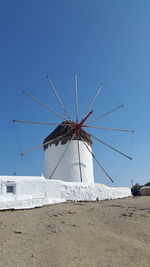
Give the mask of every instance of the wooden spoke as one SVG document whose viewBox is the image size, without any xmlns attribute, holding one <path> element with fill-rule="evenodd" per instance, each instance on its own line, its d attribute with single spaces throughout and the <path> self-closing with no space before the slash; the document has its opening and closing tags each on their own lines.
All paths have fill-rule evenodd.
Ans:
<svg viewBox="0 0 150 267">
<path fill-rule="evenodd" d="M 79 165 L 80 177 L 81 183 L 83 181 L 82 176 L 81 163 L 80 153 L 80 149 L 79 140 L 77 140 L 77 147 L 78 151 Z"/>
<path fill-rule="evenodd" d="M 48 110 L 52 113 L 64 120 L 66 120 L 66 118 L 65 118 L 60 114 L 51 108 L 46 104 L 42 102 L 42 101 L 28 93 L 27 91 L 23 91 L 24 94 L 39 104 Z"/>
<path fill-rule="evenodd" d="M 94 128 L 98 129 L 107 130 L 116 131 L 129 132 L 136 132 L 134 130 L 126 129 L 121 129 L 111 128 L 103 127 L 95 126 L 83 125 L 82 127 Z"/>
<path fill-rule="evenodd" d="M 122 105 L 118 106 L 107 112 L 103 114 L 89 122 L 86 124 L 88 125 L 94 122 L 95 121 L 96 121 L 104 117 L 117 110 L 123 107 L 125 105 Z"/>
<path fill-rule="evenodd" d="M 81 128 L 83 124 L 87 119 L 93 112 L 94 111 L 90 111 L 86 116 L 86 118 L 85 116 L 79 124 L 78 123 L 78 128 Z"/>
<path fill-rule="evenodd" d="M 41 145 L 36 146 L 26 151 L 21 153 L 21 156 L 23 156 L 37 149 L 50 144 L 56 141 L 60 141 L 58 140 L 61 139 L 63 137 L 67 136 L 68 135 L 68 131 L 65 135 L 62 135 L 56 138 Z"/>
<path fill-rule="evenodd" d="M 60 105 L 65 113 L 67 117 L 67 119 L 71 120 L 70 119 L 70 117 L 61 99 L 58 93 L 51 80 L 49 76 L 47 76 L 48 82 L 52 89 L 54 93 L 55 94 L 58 101 Z"/>
<path fill-rule="evenodd" d="M 71 141 L 70 139 L 66 147 L 61 156 L 54 169 L 49 179 L 52 179 L 52 177 L 54 174 L 56 170 L 59 165 L 59 164 L 63 158 L 71 142 L 75 136 L 76 134 L 76 132 L 75 132 L 71 139 Z"/>
<path fill-rule="evenodd" d="M 112 182 L 114 182 L 110 175 L 108 173 L 96 158 L 95 156 L 91 151 L 87 145 L 84 141 L 82 137 L 81 136 L 80 134 L 80 136 L 81 138 L 84 144 L 93 157 L 94 159 L 97 163 L 101 169 L 110 180 Z"/>
<path fill-rule="evenodd" d="M 101 143 L 106 146 L 120 154 L 129 159 L 132 160 L 132 158 L 124 153 L 115 148 L 108 144 L 104 142 L 98 138 L 90 134 L 91 138 L 92 136 L 93 138 Z"/>
<path fill-rule="evenodd" d="M 96 93 L 96 94 L 93 99 L 86 113 L 86 116 L 88 114 L 94 104 L 96 100 L 96 99 L 101 91 L 103 86 L 103 83 L 101 83 L 101 84 Z"/>
<path fill-rule="evenodd" d="M 75 93 L 76 107 L 76 125 L 78 122 L 78 92 L 77 79 L 77 74 L 74 75 L 75 83 Z"/>
<path fill-rule="evenodd" d="M 62 123 L 53 123 L 43 122 L 39 122 L 35 121 L 37 122 L 33 121 L 28 121 L 16 120 L 12 120 L 12 122 L 21 123 L 26 123 L 33 124 L 37 124 L 50 125 L 62 125 L 66 126 L 68 124 Z"/>
</svg>

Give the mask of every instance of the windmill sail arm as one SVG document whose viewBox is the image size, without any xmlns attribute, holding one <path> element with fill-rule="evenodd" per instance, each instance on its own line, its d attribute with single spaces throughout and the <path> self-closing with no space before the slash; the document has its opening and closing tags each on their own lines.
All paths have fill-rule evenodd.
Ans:
<svg viewBox="0 0 150 267">
<path fill-rule="evenodd" d="M 83 124 L 87 119 L 93 112 L 94 111 L 90 111 L 86 116 L 86 118 L 85 116 L 82 120 L 78 125 L 79 128 L 82 127 Z"/>
<path fill-rule="evenodd" d="M 21 153 L 21 156 L 25 156 L 24 155 L 29 153 L 39 148 L 43 148 L 42 147 L 50 144 L 56 141 L 58 141 L 62 138 L 68 135 L 68 131 L 67 133 L 58 137 L 54 139 L 44 143 L 41 145 L 36 146 L 26 151 Z"/>
<path fill-rule="evenodd" d="M 77 146 L 78 152 L 79 166 L 80 177 L 81 183 L 83 181 L 82 176 L 81 163 L 80 150 L 79 140 L 77 140 Z"/>
<path fill-rule="evenodd" d="M 80 134 L 80 136 L 81 138 L 84 144 L 88 150 L 91 154 L 94 159 L 97 163 L 101 169 L 110 180 L 112 182 L 114 182 L 110 175 L 108 173 L 96 158 L 95 156 L 91 151 L 87 145 L 84 141 L 82 137 L 81 136 Z"/>
<path fill-rule="evenodd" d="M 34 101 L 42 106 L 48 110 L 52 113 L 64 120 L 66 120 L 66 118 L 65 118 L 60 114 L 53 109 L 51 108 L 46 104 L 42 102 L 42 101 L 28 93 L 28 92 L 24 90 L 23 93 Z"/>
<path fill-rule="evenodd" d="M 12 122 L 21 123 L 37 124 L 50 125 L 64 125 L 64 126 L 68 124 L 62 123 L 51 123 L 45 122 L 31 121 L 17 120 L 12 120 Z"/>
<path fill-rule="evenodd" d="M 95 102 L 102 89 L 103 85 L 103 84 L 102 82 L 96 93 L 86 113 L 86 115 L 87 115 L 91 109 Z"/>
<path fill-rule="evenodd" d="M 105 130 L 116 131 L 129 132 L 136 132 L 134 130 L 130 129 L 124 129 L 112 128 L 104 127 L 94 126 L 84 125 L 81 127 L 85 127 L 98 129 Z"/>
<path fill-rule="evenodd" d="M 111 149 L 125 157 L 131 160 L 132 160 L 132 158 L 124 153 L 115 148 L 108 144 L 104 142 L 98 138 L 90 134 L 91 138 L 92 136 L 93 138 L 101 143 Z"/>
<path fill-rule="evenodd" d="M 67 119 L 70 119 L 70 117 L 65 106 L 64 105 L 58 93 L 51 80 L 49 76 L 47 74 L 47 79 L 49 84 L 51 87 L 53 91 L 56 96 L 56 98 L 57 98 L 60 105 L 65 113 L 67 117 Z"/>
<path fill-rule="evenodd" d="M 120 105 L 118 106 L 103 114 L 89 122 L 86 124 L 88 125 L 106 116 L 121 108 L 125 106 L 124 105 Z"/>
<path fill-rule="evenodd" d="M 78 86 L 77 82 L 78 82 L 77 78 L 77 74 L 75 73 L 74 77 L 75 81 L 75 94 L 76 108 L 76 123 L 78 123 Z"/>
<path fill-rule="evenodd" d="M 51 179 L 55 172 L 60 163 L 64 156 L 71 142 L 75 136 L 76 132 L 75 132 L 71 139 L 71 141 L 70 139 L 66 147 L 61 156 L 54 169 L 49 179 Z"/>
</svg>

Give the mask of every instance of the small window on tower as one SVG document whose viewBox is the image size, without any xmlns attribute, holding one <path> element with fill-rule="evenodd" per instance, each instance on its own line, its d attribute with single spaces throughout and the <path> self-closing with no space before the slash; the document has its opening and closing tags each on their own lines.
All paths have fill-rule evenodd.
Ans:
<svg viewBox="0 0 150 267">
<path fill-rule="evenodd" d="M 15 186 L 13 185 L 7 185 L 6 188 L 6 193 L 10 193 L 15 194 Z"/>
</svg>

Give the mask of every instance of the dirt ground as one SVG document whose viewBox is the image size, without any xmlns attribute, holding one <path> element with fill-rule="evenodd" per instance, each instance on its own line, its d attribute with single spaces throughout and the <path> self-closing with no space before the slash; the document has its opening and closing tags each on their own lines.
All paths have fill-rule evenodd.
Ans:
<svg viewBox="0 0 150 267">
<path fill-rule="evenodd" d="M 102 266 L 112 267 L 131 266 L 150 267 L 150 197 L 137 197 L 124 199 L 96 202 L 85 202 L 57 204 L 29 210 L 5 211 L 0 211 L 0 267 L 23 267 L 27 266 L 40 267 L 59 267 L 64 266 L 73 267 L 104 267 Z"/>
</svg>

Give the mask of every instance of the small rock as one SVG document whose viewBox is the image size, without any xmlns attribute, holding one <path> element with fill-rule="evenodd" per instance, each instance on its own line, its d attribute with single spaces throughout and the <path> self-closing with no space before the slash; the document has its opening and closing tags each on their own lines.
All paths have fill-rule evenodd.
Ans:
<svg viewBox="0 0 150 267">
<path fill-rule="evenodd" d="M 128 215 L 124 213 L 120 215 L 123 216 L 124 216 L 124 217 Z"/>
<path fill-rule="evenodd" d="M 53 229 L 52 231 L 55 233 L 63 232 L 63 230 L 61 229 Z"/>
<path fill-rule="evenodd" d="M 130 212 L 128 216 L 131 217 L 134 215 L 132 212 L 131 213 Z"/>
<path fill-rule="evenodd" d="M 71 226 L 76 227 L 81 227 L 78 225 L 74 224 Z"/>
<path fill-rule="evenodd" d="M 69 209 L 68 214 L 75 214 L 77 212 L 74 211 L 70 211 Z"/>
<path fill-rule="evenodd" d="M 49 225 L 46 226 L 49 228 L 53 228 L 53 226 L 49 224 Z"/>
<path fill-rule="evenodd" d="M 63 213 L 59 213 L 58 215 L 63 216 Z"/>
<path fill-rule="evenodd" d="M 17 230 L 15 230 L 14 233 L 21 234 L 22 234 L 22 232 Z"/>
</svg>

